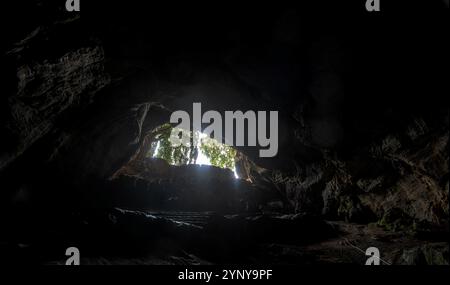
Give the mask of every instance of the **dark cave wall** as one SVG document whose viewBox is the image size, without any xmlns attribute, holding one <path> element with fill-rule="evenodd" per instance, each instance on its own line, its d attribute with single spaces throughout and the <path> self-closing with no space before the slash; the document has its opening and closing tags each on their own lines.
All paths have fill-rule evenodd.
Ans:
<svg viewBox="0 0 450 285">
<path fill-rule="evenodd" d="M 28 202 L 33 206 L 61 207 L 86 205 L 99 206 L 109 199 L 107 179 L 135 153 L 146 132 L 168 121 L 171 112 L 178 109 L 190 110 L 194 101 L 200 101 L 204 110 L 278 110 L 280 114 L 279 155 L 272 159 L 260 159 L 254 149 L 239 149 L 268 172 L 255 174 L 256 184 L 260 183 L 281 195 L 282 204 L 288 211 L 314 213 L 329 218 L 365 223 L 377 221 L 387 227 L 448 226 L 448 108 L 441 103 L 446 75 L 436 67 L 448 68 L 443 27 L 439 21 L 429 23 L 408 21 L 404 23 L 388 18 L 384 24 L 374 19 L 357 19 L 367 27 L 367 34 L 358 33 L 356 27 L 344 21 L 329 25 L 325 15 L 312 21 L 301 10 L 279 9 L 268 17 L 269 9 L 253 14 L 253 19 L 245 19 L 250 10 L 239 11 L 234 24 L 226 25 L 223 17 L 203 16 L 212 23 L 206 28 L 200 14 L 183 27 L 167 23 L 167 32 L 162 32 L 159 20 L 171 15 L 163 14 L 153 19 L 139 14 L 130 21 L 125 17 L 114 20 L 114 12 L 99 23 L 95 16 L 69 17 L 63 13 L 26 25 L 21 36 L 11 36 L 11 44 L 2 52 L 2 74 L 8 79 L 1 105 L 2 151 L 0 158 L 0 176 L 5 186 L 2 202 L 9 206 Z M 176 14 L 180 21 L 192 17 Z"/>
</svg>

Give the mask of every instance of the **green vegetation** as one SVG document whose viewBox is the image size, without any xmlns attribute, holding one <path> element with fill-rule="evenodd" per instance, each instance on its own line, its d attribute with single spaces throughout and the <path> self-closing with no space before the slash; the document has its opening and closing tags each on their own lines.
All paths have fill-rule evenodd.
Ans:
<svg viewBox="0 0 450 285">
<path fill-rule="evenodd" d="M 228 168 L 232 170 L 234 169 L 235 165 L 236 150 L 229 146 L 220 143 L 210 138 L 202 138 L 200 145 L 200 149 L 204 154 L 205 156 L 209 158 L 211 165 L 223 168 Z"/>
<path fill-rule="evenodd" d="M 173 146 L 169 140 L 171 132 L 173 128 L 167 124 L 159 127 L 153 131 L 155 139 L 152 143 L 151 148 L 147 156 L 160 158 L 165 160 L 170 164 L 174 165 L 197 164 L 210 164 L 217 167 L 233 170 L 235 165 L 236 150 L 227 145 L 222 144 L 198 132 L 193 133 L 191 132 L 189 145 Z"/>
</svg>

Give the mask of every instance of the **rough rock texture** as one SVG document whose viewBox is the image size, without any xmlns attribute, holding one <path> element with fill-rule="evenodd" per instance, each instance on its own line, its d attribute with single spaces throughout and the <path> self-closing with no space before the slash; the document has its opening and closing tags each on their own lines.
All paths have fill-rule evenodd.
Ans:
<svg viewBox="0 0 450 285">
<path fill-rule="evenodd" d="M 12 149 L 3 149 L 0 158 L 0 170 L 5 167 L 34 143 L 52 131 L 58 118 L 72 109 L 87 105 L 92 102 L 93 96 L 110 82 L 109 76 L 104 70 L 104 52 L 102 46 L 92 40 L 85 40 L 78 42 L 66 34 L 72 29 L 77 29 L 77 19 L 71 19 L 67 22 L 58 23 L 51 26 L 42 26 L 36 29 L 25 39 L 15 44 L 13 49 L 8 51 L 3 55 L 3 59 L 6 64 L 2 66 L 2 73 L 9 79 L 7 87 L 8 92 L 5 98 L 8 107 L 2 115 L 2 127 L 5 126 L 5 137 L 15 142 L 8 142 Z M 58 41 L 69 39 L 68 45 L 57 45 Z M 45 57 L 45 53 L 51 53 L 49 57 Z M 75 42 L 74 46 L 69 44 Z"/>
<path fill-rule="evenodd" d="M 420 118 L 412 122 L 405 131 L 394 135 L 389 135 L 357 151 L 351 156 L 345 159 L 329 158 L 330 153 L 326 153 L 323 163 L 305 166 L 293 176 L 284 176 L 274 171 L 273 180 L 283 188 L 288 199 L 298 212 L 314 212 L 321 213 L 329 218 L 338 218 L 356 222 L 370 222 L 378 221 L 385 226 L 395 229 L 398 225 L 392 224 L 401 220 L 406 222 L 405 226 L 411 228 L 421 223 L 448 228 L 449 205 L 448 199 L 448 124 L 443 123 L 433 130 L 427 129 L 425 121 Z"/>
</svg>

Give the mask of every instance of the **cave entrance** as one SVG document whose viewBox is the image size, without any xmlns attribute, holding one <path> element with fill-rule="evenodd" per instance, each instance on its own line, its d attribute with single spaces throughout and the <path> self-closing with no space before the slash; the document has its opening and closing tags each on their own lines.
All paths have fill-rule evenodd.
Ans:
<svg viewBox="0 0 450 285">
<path fill-rule="evenodd" d="M 249 207 L 247 203 L 253 203 L 253 198 L 255 186 L 254 179 L 259 177 L 264 169 L 259 167 L 240 151 L 230 146 L 221 143 L 200 132 L 191 132 L 190 144 L 172 145 L 170 138 L 174 126 L 170 124 L 163 124 L 148 132 L 142 137 L 139 146 L 128 162 L 115 172 L 109 180 L 117 180 L 113 185 L 118 197 L 126 197 L 117 199 L 121 203 L 131 207 L 155 211 L 167 211 L 171 212 L 184 211 L 217 211 L 228 212 L 243 211 Z M 125 189 L 133 189 L 135 194 L 130 199 L 129 192 Z"/>
<path fill-rule="evenodd" d="M 159 126 L 148 132 L 142 139 L 139 146 L 128 162 L 117 170 L 109 179 L 113 180 L 123 176 L 134 177 L 146 180 L 152 183 L 159 181 L 170 181 L 171 185 L 175 181 L 193 180 L 198 179 L 203 180 L 206 186 L 211 178 L 236 183 L 239 181 L 253 182 L 256 176 L 259 176 L 264 169 L 258 166 L 244 154 L 238 150 L 228 145 L 219 142 L 200 132 L 191 132 L 189 144 L 176 146 L 171 143 L 170 136 L 175 127 L 168 123 Z"/>
<path fill-rule="evenodd" d="M 236 171 L 236 161 L 237 151 L 230 146 L 221 143 L 198 131 L 190 131 L 190 143 L 187 145 L 174 146 L 169 139 L 172 131 L 174 128 L 169 124 L 165 124 L 152 131 L 153 137 L 152 142 L 148 151 L 145 157 L 152 158 L 157 158 L 165 160 L 171 165 L 176 165 L 176 166 L 193 164 L 202 165 L 209 165 L 233 171 L 235 178 L 239 178 Z"/>
</svg>

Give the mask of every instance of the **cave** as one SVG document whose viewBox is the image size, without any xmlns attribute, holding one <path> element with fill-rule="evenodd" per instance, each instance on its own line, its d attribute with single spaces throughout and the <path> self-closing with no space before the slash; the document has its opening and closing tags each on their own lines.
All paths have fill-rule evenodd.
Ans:
<svg viewBox="0 0 450 285">
<path fill-rule="evenodd" d="M 330 4 L 323 0 L 313 4 L 186 4 L 175 6 L 156 4 L 149 9 L 143 4 L 95 4 L 84 1 L 79 12 L 68 12 L 59 1 L 25 1 L 11 4 L 8 31 L 3 34 L 1 73 L 3 80 L 0 105 L 0 254 L 5 264 L 67 264 L 66 248 L 79 249 L 81 264 L 200 265 L 240 264 L 245 265 L 366 264 L 365 250 L 376 247 L 381 254 L 381 265 L 449 264 L 449 158 L 449 110 L 443 99 L 447 97 L 448 65 L 447 20 L 439 13 L 430 20 L 402 14 L 401 19 L 388 14 L 380 17 L 348 4 Z M 267 128 L 253 132 L 250 118 L 240 130 L 245 135 L 240 143 L 226 140 L 225 119 L 229 111 L 248 112 L 267 112 Z M 203 120 L 197 127 L 191 122 L 182 129 L 170 116 L 179 110 L 194 118 L 194 103 L 224 119 L 219 124 L 224 133 L 205 131 L 209 124 Z M 187 134 L 187 144 L 175 145 L 170 139 L 173 132 Z M 445 0 L 428 6 L 426 11 L 445 10 Z M 269 112 L 277 113 L 276 123 L 269 124 Z M 337 11 L 346 11 L 350 16 L 344 19 Z M 387 3 L 384 9 L 399 8 Z"/>
</svg>

